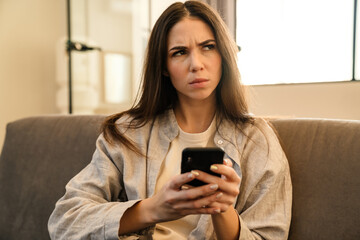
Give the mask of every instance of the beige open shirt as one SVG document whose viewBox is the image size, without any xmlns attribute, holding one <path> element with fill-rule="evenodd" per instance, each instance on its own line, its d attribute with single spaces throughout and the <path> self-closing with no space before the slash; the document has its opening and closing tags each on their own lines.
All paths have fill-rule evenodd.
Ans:
<svg viewBox="0 0 360 240">
<path fill-rule="evenodd" d="M 127 129 L 125 135 L 133 140 L 148 158 L 141 157 L 122 145 L 117 144 L 113 146 L 106 142 L 103 135 L 99 136 L 91 163 L 78 174 L 67 184 L 65 194 L 57 203 L 48 223 L 49 232 L 52 239 L 118 239 L 118 231 L 121 218 L 125 211 L 139 201 L 153 195 L 158 172 L 167 153 L 171 142 L 178 134 L 178 126 L 173 111 L 170 110 L 158 116 L 156 120 L 138 129 Z M 241 178 L 240 193 L 234 206 L 238 212 L 241 226 L 240 239 L 287 239 L 291 217 L 292 189 L 288 163 L 285 155 L 274 132 L 264 120 L 256 119 L 254 124 L 245 124 L 240 132 L 232 123 L 225 121 L 221 123 L 214 137 L 214 143 L 225 151 L 225 157 L 231 159 L 235 170 Z M 197 226 L 189 235 L 188 239 L 216 239 L 210 215 L 202 215 Z M 120 239 L 152 239 L 154 226 L 138 232 L 120 237 Z M 130 119 L 123 118 L 117 122 L 128 122 Z"/>
</svg>

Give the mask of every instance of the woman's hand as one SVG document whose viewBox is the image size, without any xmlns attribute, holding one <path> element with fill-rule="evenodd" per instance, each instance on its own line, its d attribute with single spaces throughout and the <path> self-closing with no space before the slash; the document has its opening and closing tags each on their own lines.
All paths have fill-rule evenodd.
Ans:
<svg viewBox="0 0 360 240">
<path fill-rule="evenodd" d="M 119 235 L 139 230 L 160 222 L 175 220 L 190 214 L 213 214 L 219 221 L 215 220 L 214 225 L 216 228 L 225 229 L 221 224 L 225 222 L 220 215 L 216 213 L 226 212 L 236 199 L 239 192 L 240 179 L 233 169 L 229 160 L 221 164 L 213 165 L 212 170 L 222 175 L 221 178 L 199 171 L 194 171 L 175 176 L 168 183 L 164 185 L 162 189 L 152 197 L 140 201 L 132 207 L 127 210 L 121 220 L 119 231 Z M 180 188 L 196 178 L 209 184 L 198 187 Z M 235 211 L 232 212 L 235 214 L 228 225 L 234 224 L 234 227 L 238 225 Z M 227 212 L 231 214 L 232 210 Z"/>
<path fill-rule="evenodd" d="M 224 194 L 218 192 L 219 185 L 216 182 L 207 184 L 203 186 L 185 189 L 181 187 L 195 178 L 201 179 L 201 176 L 205 173 L 198 171 L 193 171 L 190 173 L 186 173 L 173 177 L 168 183 L 164 185 L 162 189 L 152 197 L 141 201 L 142 208 L 145 209 L 145 216 L 153 223 L 175 220 L 187 215 L 194 214 L 206 214 L 219 213 L 220 209 L 216 204 L 212 208 L 212 204 L 218 201 L 219 193 L 221 197 Z M 220 171 L 227 175 L 226 171 Z M 221 208 L 225 209 L 225 205 Z"/>
<path fill-rule="evenodd" d="M 199 171 L 201 173 L 196 178 L 202 181 L 206 182 L 210 184 L 216 184 L 219 186 L 218 191 L 219 192 L 217 196 L 216 201 L 206 206 L 212 208 L 219 209 L 214 213 L 225 212 L 234 204 L 239 193 L 239 188 L 241 179 L 240 178 L 232 167 L 232 163 L 229 159 L 225 159 L 223 164 L 215 164 L 211 166 L 211 170 L 216 173 L 221 174 L 221 178 Z"/>
</svg>

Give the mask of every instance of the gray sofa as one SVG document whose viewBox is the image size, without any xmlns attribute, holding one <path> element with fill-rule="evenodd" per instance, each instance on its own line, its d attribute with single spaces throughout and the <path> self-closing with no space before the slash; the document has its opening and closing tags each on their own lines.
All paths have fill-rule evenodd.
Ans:
<svg viewBox="0 0 360 240">
<path fill-rule="evenodd" d="M 0 239 L 8 240 L 17 239 L 49 239 L 47 228 L 47 221 L 56 201 L 64 194 L 64 186 L 79 170 L 89 163 L 95 148 L 95 141 L 99 133 L 100 123 L 104 120 L 104 116 L 93 115 L 91 116 L 46 116 L 26 118 L 8 124 L 5 141 L 0 158 Z M 331 240 L 355 240 L 360 238 L 360 121 L 329 120 L 315 119 L 277 119 L 271 121 L 278 133 L 289 160 L 293 185 L 293 214 L 289 239 L 296 240 L 326 239 Z"/>
</svg>

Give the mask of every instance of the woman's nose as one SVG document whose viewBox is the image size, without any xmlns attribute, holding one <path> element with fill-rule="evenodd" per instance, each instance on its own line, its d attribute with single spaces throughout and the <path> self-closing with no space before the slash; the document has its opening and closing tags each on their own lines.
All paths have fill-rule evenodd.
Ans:
<svg viewBox="0 0 360 240">
<path fill-rule="evenodd" d="M 190 54 L 190 70 L 191 72 L 195 72 L 203 69 L 203 65 L 201 57 L 201 54 L 197 53 L 198 52 L 194 52 Z"/>
</svg>

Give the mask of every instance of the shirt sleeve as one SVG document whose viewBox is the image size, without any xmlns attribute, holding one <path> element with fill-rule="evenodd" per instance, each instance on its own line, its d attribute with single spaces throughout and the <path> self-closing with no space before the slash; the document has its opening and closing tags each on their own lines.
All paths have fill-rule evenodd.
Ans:
<svg viewBox="0 0 360 240">
<path fill-rule="evenodd" d="M 255 127 L 256 131 L 253 133 L 249 133 L 249 139 L 243 150 L 242 168 L 243 172 L 243 176 L 240 191 L 239 199 L 237 203 L 236 208 L 239 213 L 240 231 L 240 240 L 260 239 L 283 240 L 287 239 L 291 220 L 292 191 L 292 187 L 289 168 L 287 159 L 274 132 L 266 123 L 265 126 Z"/>
<path fill-rule="evenodd" d="M 87 166 L 71 180 L 66 186 L 66 193 L 56 204 L 55 208 L 49 219 L 48 226 L 49 232 L 52 239 L 119 239 L 118 233 L 121 218 L 125 211 L 141 199 L 133 200 L 128 200 L 123 186 L 121 168 L 114 163 L 110 156 L 104 139 L 100 135 L 96 145 L 97 147 L 93 156 L 91 163 Z M 120 239 L 141 239 L 148 234 L 151 234 L 152 227 L 131 235 L 123 236 Z"/>
</svg>

